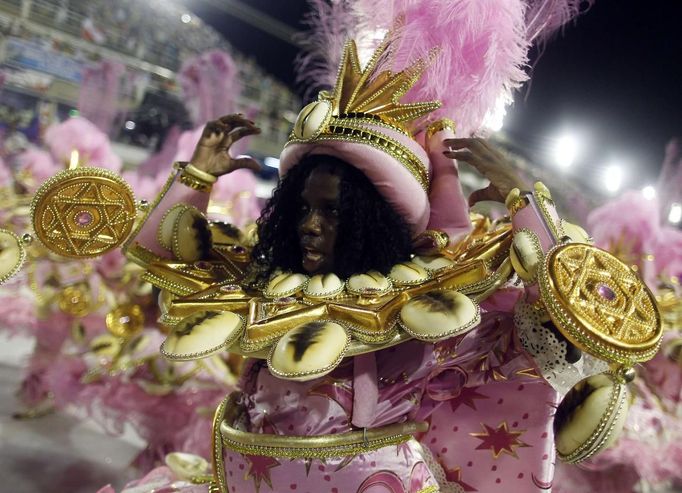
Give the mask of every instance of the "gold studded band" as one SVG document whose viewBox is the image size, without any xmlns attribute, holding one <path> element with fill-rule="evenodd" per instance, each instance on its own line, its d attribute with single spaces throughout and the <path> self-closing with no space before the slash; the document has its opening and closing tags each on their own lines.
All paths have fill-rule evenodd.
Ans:
<svg viewBox="0 0 682 493">
<path fill-rule="evenodd" d="M 320 141 L 336 140 L 368 145 L 390 155 L 405 167 L 413 176 L 424 190 L 428 193 L 429 189 L 429 177 L 428 172 L 421 160 L 409 149 L 400 142 L 385 135 L 360 126 L 356 127 L 348 125 L 344 121 L 344 125 L 336 124 L 330 125 L 316 139 L 308 140 L 298 139 L 292 136 L 286 145 L 294 143 L 307 144 Z"/>
</svg>

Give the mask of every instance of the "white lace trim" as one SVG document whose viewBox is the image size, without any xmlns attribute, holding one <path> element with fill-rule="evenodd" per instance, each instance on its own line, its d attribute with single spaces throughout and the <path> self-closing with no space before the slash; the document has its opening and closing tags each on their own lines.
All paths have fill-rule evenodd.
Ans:
<svg viewBox="0 0 682 493">
<path fill-rule="evenodd" d="M 584 353 L 576 363 L 572 364 L 566 361 L 567 344 L 563 341 L 559 341 L 552 331 L 542 325 L 540 315 L 531 305 L 524 302 L 520 302 L 516 304 L 514 320 L 520 340 L 525 350 L 533 357 L 543 376 L 552 387 L 563 396 L 579 381 L 588 376 L 607 370 L 607 364 Z"/>
<path fill-rule="evenodd" d="M 434 457 L 430 449 L 417 442 L 417 446 L 421 448 L 422 455 L 427 466 L 438 484 L 440 493 L 464 493 L 464 489 L 458 484 L 453 482 L 449 482 L 446 478 L 445 472 L 440 464 Z"/>
</svg>

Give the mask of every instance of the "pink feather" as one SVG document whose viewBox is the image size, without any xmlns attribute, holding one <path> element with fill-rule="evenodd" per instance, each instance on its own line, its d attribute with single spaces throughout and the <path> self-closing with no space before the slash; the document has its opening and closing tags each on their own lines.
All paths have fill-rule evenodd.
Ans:
<svg viewBox="0 0 682 493">
<path fill-rule="evenodd" d="M 526 13 L 527 36 L 529 40 L 533 41 L 540 44 L 546 41 L 561 28 L 581 14 L 585 13 L 593 5 L 595 0 L 527 0 L 528 7 Z"/>
<path fill-rule="evenodd" d="M 179 76 L 186 104 L 195 125 L 203 125 L 206 121 L 211 120 L 234 111 L 236 100 L 241 90 L 237 77 L 237 67 L 229 53 L 219 50 L 211 50 L 200 55 L 189 59 L 183 64 Z"/>
<path fill-rule="evenodd" d="M 302 23 L 307 27 L 306 31 L 298 36 L 297 40 L 302 49 L 295 62 L 296 81 L 306 87 L 305 97 L 313 96 L 316 91 L 334 86 L 337 71 L 341 58 L 345 42 L 355 36 L 358 22 L 358 15 L 353 9 L 350 2 L 346 0 L 329 1 L 325 0 L 309 0 L 310 11 L 303 18 Z"/>
<path fill-rule="evenodd" d="M 419 58 L 426 58 L 435 46 L 441 51 L 421 78 L 402 100 L 404 102 L 440 100 L 443 107 L 429 115 L 429 119 L 452 118 L 457 124 L 457 134 L 463 136 L 479 132 L 487 115 L 493 110 L 499 100 L 511 102 L 513 90 L 519 87 L 527 78 L 524 68 L 528 46 L 524 30 L 524 3 L 519 0 L 434 0 L 418 3 L 405 0 L 393 3 L 404 18 L 404 24 L 396 30 L 391 56 L 386 58 L 383 69 L 402 70 Z M 374 2 L 373 11 L 380 7 Z"/>
</svg>

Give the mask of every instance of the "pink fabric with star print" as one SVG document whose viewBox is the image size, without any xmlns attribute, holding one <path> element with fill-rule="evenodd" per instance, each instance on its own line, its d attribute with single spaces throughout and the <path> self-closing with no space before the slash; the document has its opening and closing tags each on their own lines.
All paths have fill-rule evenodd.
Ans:
<svg viewBox="0 0 682 493">
<path fill-rule="evenodd" d="M 376 352 L 380 398 L 372 428 L 408 420 L 429 421 L 431 429 L 417 439 L 423 447 L 427 447 L 445 472 L 446 481 L 467 491 L 504 491 L 508 493 L 541 492 L 551 485 L 554 459 L 553 452 L 552 415 L 558 400 L 556 393 L 541 377 L 529 356 L 521 348 L 508 310 L 519 296 L 519 291 L 508 290 L 483 304 L 484 315 L 480 325 L 468 333 L 434 345 L 414 341 Z M 241 493 L 251 493 L 300 491 L 377 492 L 415 493 L 432 483 L 411 481 L 413 470 L 423 471 L 425 479 L 438 476 L 416 444 L 410 441 L 410 454 L 397 459 L 399 450 L 392 446 L 361 456 L 322 461 L 311 461 L 245 456 L 227 450 L 226 463 L 228 485 Z M 353 359 L 348 359 L 329 375 L 309 382 L 288 382 L 273 377 L 262 362 L 255 362 L 244 371 L 242 386 L 250 420 L 249 432 L 311 436 L 352 431 L 353 392 Z M 400 485 L 389 486 L 391 474 L 401 479 Z M 375 475 L 378 471 L 390 472 L 382 482 Z M 362 488 L 374 479 L 378 481 L 369 489 Z M 255 466 L 257 474 L 249 473 Z"/>
</svg>

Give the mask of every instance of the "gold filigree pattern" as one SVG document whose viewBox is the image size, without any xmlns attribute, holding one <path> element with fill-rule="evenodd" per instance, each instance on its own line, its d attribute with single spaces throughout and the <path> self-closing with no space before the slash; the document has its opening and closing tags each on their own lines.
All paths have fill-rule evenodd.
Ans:
<svg viewBox="0 0 682 493">
<path fill-rule="evenodd" d="M 128 184 L 115 174 L 104 169 L 83 167 L 64 171 L 56 175 L 40 187 L 31 205 L 31 214 L 36 235 L 46 247 L 55 253 L 66 257 L 85 258 L 98 256 L 119 246 L 125 241 L 132 229 L 136 213 L 136 208 L 133 194 Z"/>
<path fill-rule="evenodd" d="M 662 332 L 660 316 L 651 292 L 635 273 L 619 260 L 607 252 L 589 245 L 574 243 L 557 247 L 547 255 L 544 267 L 540 274 L 540 286 L 543 300 L 553 321 L 564 335 L 575 344 L 590 353 L 613 362 L 629 364 L 650 359 L 658 348 Z"/>
</svg>

